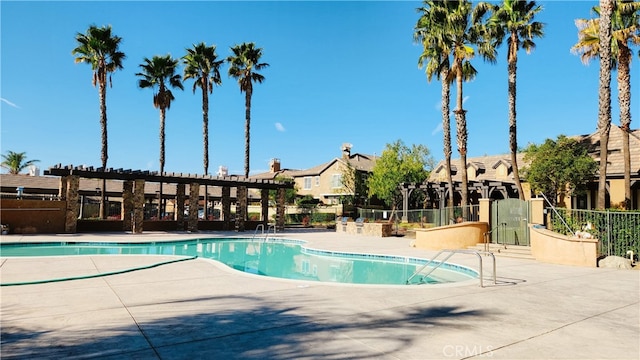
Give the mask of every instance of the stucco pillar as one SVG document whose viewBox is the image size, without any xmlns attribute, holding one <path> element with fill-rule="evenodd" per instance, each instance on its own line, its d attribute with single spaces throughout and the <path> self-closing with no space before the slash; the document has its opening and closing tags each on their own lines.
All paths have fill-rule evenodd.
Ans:
<svg viewBox="0 0 640 360">
<path fill-rule="evenodd" d="M 193 232 L 198 232 L 198 219 L 199 201 L 199 197 L 200 183 L 190 183 L 189 206 L 189 214 L 188 219 L 187 230 Z"/>
<path fill-rule="evenodd" d="M 227 230 L 227 231 L 231 229 L 231 225 L 230 221 L 231 217 L 231 211 L 230 186 L 223 186 L 221 194 L 222 210 L 223 230 Z"/>
<path fill-rule="evenodd" d="M 483 198 L 479 200 L 479 212 L 478 214 L 480 223 L 481 222 L 485 222 L 489 224 L 490 227 L 491 221 L 491 199 Z"/>
<path fill-rule="evenodd" d="M 530 201 L 530 216 L 529 223 L 534 224 L 544 224 L 544 198 L 532 198 Z"/>
<path fill-rule="evenodd" d="M 78 204 L 79 196 L 79 176 L 72 175 L 67 177 L 66 186 L 66 205 L 65 228 L 65 233 L 76 233 L 77 229 L 77 224 L 79 212 L 79 202 Z"/>
<path fill-rule="evenodd" d="M 133 210 L 132 229 L 132 233 L 139 234 L 143 232 L 144 214 L 144 208 L 145 180 L 141 179 L 134 180 L 133 199 Z"/>
<path fill-rule="evenodd" d="M 131 179 L 123 182 L 122 205 L 121 213 L 121 217 L 123 220 L 123 230 L 128 231 L 132 229 L 132 221 L 134 206 L 133 191 L 134 183 Z"/>
<path fill-rule="evenodd" d="M 59 191 L 58 196 L 59 196 L 59 200 L 64 201 L 66 200 L 67 192 L 67 176 L 62 176 L 60 179 L 59 187 Z"/>
<path fill-rule="evenodd" d="M 267 189 L 261 189 L 261 204 L 262 220 L 262 224 L 266 227 L 269 221 L 269 190 Z"/>
<path fill-rule="evenodd" d="M 237 187 L 236 202 L 236 231 L 243 232 L 245 231 L 245 227 L 247 204 L 247 188 L 248 187 L 244 186 Z"/>
<path fill-rule="evenodd" d="M 177 224 L 177 230 L 184 230 L 184 218 L 186 190 L 186 184 L 176 184 L 176 204 L 175 217 Z"/>
<path fill-rule="evenodd" d="M 286 189 L 282 188 L 277 188 L 276 211 L 276 230 L 280 231 L 284 230 L 285 222 L 285 197 Z"/>
</svg>

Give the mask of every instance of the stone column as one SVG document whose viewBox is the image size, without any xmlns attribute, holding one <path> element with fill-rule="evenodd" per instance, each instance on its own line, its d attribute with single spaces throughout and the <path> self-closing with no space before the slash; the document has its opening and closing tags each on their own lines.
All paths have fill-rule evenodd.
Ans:
<svg viewBox="0 0 640 360">
<path fill-rule="evenodd" d="M 133 210 L 132 229 L 132 233 L 139 234 L 143 232 L 144 214 L 144 207 L 145 181 L 141 179 L 134 180 L 133 201 Z"/>
<path fill-rule="evenodd" d="M 276 230 L 280 231 L 284 230 L 285 222 L 285 197 L 286 189 L 282 188 L 277 188 L 276 211 Z"/>
<path fill-rule="evenodd" d="M 59 189 L 58 197 L 59 195 L 59 200 L 64 201 L 66 200 L 67 192 L 67 181 L 68 177 L 66 176 L 64 176 L 60 178 Z"/>
<path fill-rule="evenodd" d="M 231 228 L 230 220 L 231 216 L 231 206 L 230 191 L 230 187 L 224 185 L 221 192 L 222 212 L 221 216 L 223 221 L 223 230 L 230 230 Z"/>
<path fill-rule="evenodd" d="M 269 221 L 269 189 L 261 189 L 261 202 L 262 220 L 262 224 L 266 227 Z"/>
<path fill-rule="evenodd" d="M 247 186 L 238 186 L 236 192 L 236 231 L 241 232 L 245 232 L 245 227 L 247 204 Z"/>
<path fill-rule="evenodd" d="M 175 217 L 177 224 L 177 230 L 184 230 L 184 218 L 186 191 L 186 184 L 176 184 L 176 196 Z"/>
<path fill-rule="evenodd" d="M 72 175 L 67 177 L 66 185 L 66 205 L 65 228 L 65 233 L 76 233 L 77 229 L 77 224 L 79 213 L 79 202 L 78 204 L 79 196 L 79 176 Z"/>
<path fill-rule="evenodd" d="M 123 186 L 121 218 L 123 219 L 123 230 L 128 231 L 132 229 L 132 220 L 134 208 L 133 190 L 134 184 L 133 180 L 128 180 L 123 182 Z"/>
<path fill-rule="evenodd" d="M 198 217 L 199 201 L 199 197 L 200 183 L 190 183 L 189 202 L 189 214 L 188 219 L 187 230 L 191 232 L 198 232 Z"/>
</svg>

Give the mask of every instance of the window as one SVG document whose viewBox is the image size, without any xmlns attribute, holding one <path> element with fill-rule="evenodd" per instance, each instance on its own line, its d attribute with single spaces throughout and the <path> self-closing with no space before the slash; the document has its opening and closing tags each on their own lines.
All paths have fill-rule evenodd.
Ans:
<svg viewBox="0 0 640 360">
<path fill-rule="evenodd" d="M 303 189 L 306 190 L 310 190 L 312 186 L 311 187 L 312 181 L 311 177 L 305 177 L 304 180 L 304 185 Z"/>
<path fill-rule="evenodd" d="M 331 180 L 331 187 L 335 189 L 336 188 L 341 188 L 342 186 L 342 174 L 333 174 Z"/>
<path fill-rule="evenodd" d="M 316 176 L 315 179 L 315 185 L 316 187 L 320 186 L 320 176 Z"/>
</svg>

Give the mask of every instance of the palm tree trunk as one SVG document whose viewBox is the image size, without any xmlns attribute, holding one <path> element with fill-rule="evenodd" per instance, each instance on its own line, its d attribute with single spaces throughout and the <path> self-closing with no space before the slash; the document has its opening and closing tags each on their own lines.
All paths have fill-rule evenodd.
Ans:
<svg viewBox="0 0 640 360">
<path fill-rule="evenodd" d="M 202 102 L 203 124 L 203 155 L 204 175 L 208 175 L 209 159 L 209 154 L 208 150 L 209 146 L 208 141 L 208 136 L 209 132 L 208 125 L 208 113 L 209 109 L 208 96 L 208 81 L 206 77 L 202 77 Z M 205 184 L 204 207 L 204 220 L 208 219 L 208 213 L 207 215 L 208 207 L 208 188 Z"/>
<path fill-rule="evenodd" d="M 106 171 L 108 155 L 107 125 L 106 95 L 106 78 L 104 82 L 100 78 L 99 85 L 100 115 L 101 137 L 102 146 L 101 151 L 101 159 L 103 171 Z M 107 219 L 106 198 L 106 179 L 103 179 L 101 192 L 99 212 L 102 220 Z"/>
<path fill-rule="evenodd" d="M 454 193 L 452 176 L 451 171 L 451 142 L 450 107 L 449 108 L 450 100 L 450 84 L 448 80 L 448 75 L 449 69 L 441 71 L 442 87 L 441 95 L 442 99 L 441 110 L 442 108 L 443 143 L 443 150 L 445 158 L 445 163 L 447 174 L 449 197 L 447 201 L 447 206 L 450 210 L 450 218 L 453 218 L 453 197 Z"/>
<path fill-rule="evenodd" d="M 511 36 L 508 64 L 508 87 L 509 119 L 509 129 L 510 151 L 513 175 L 519 198 L 521 200 L 525 199 L 519 175 L 519 171 L 517 161 L 517 129 L 516 106 L 516 94 L 517 66 L 517 35 L 514 31 Z"/>
<path fill-rule="evenodd" d="M 165 153 L 165 121 L 166 111 L 163 107 L 160 110 L 160 175 L 164 175 Z M 162 182 L 160 182 L 159 197 L 159 202 L 157 212 L 157 217 L 159 221 L 162 217 L 162 199 L 163 193 L 162 195 L 163 189 Z M 197 212 L 197 206 L 196 209 Z"/>
<path fill-rule="evenodd" d="M 611 22 L 611 18 L 613 6 L 613 0 L 600 0 L 600 7 L 601 11 L 599 25 L 599 36 L 600 40 L 599 45 L 600 68 L 599 75 L 599 99 L 598 130 L 600 137 L 600 158 L 597 207 L 599 209 L 605 209 L 606 191 L 607 159 L 608 157 L 608 144 L 611 121 L 611 91 L 610 87 L 611 77 L 611 41 L 612 35 Z"/>
<path fill-rule="evenodd" d="M 624 207 L 627 211 L 631 209 L 631 173 L 629 141 L 629 135 L 631 119 L 631 102 L 630 63 L 632 54 L 629 48 L 624 44 L 618 42 L 619 55 L 618 56 L 618 69 L 617 73 L 618 81 L 618 96 L 620 112 L 620 128 L 622 131 L 622 138 L 624 169 L 624 186 L 625 192 Z"/>
<path fill-rule="evenodd" d="M 456 81 L 457 81 L 457 107 L 455 111 L 457 134 L 457 144 L 460 157 L 460 164 L 462 173 L 461 196 L 461 205 L 463 212 L 463 219 L 467 220 L 467 214 L 468 210 L 466 207 L 468 204 L 468 180 L 466 154 L 467 156 L 467 139 L 468 137 L 466 125 L 466 112 L 463 108 L 463 88 L 462 67 L 459 63 Z"/>
<path fill-rule="evenodd" d="M 245 125 L 245 177 L 249 177 L 249 170 L 250 148 L 250 126 L 251 104 L 252 89 L 247 89 L 245 99 L 245 116 L 246 120 Z"/>
</svg>

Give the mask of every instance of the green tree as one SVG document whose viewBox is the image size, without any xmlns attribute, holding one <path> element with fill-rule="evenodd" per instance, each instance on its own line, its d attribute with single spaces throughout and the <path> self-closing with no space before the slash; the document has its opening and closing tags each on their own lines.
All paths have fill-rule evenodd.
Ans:
<svg viewBox="0 0 640 360">
<path fill-rule="evenodd" d="M 422 183 L 428 178 L 429 172 L 433 166 L 433 160 L 430 155 L 429 149 L 422 145 L 412 145 L 410 149 L 400 139 L 391 144 L 387 144 L 381 156 L 377 159 L 372 172 L 368 179 L 367 183 L 370 197 L 374 196 L 383 201 L 392 208 L 392 219 L 398 204 L 401 200 L 401 195 L 399 187 L 402 183 L 408 182 L 413 183 Z"/>
<path fill-rule="evenodd" d="M 620 111 L 620 126 L 623 133 L 623 154 L 624 158 L 625 208 L 629 209 L 631 205 L 630 158 L 629 137 L 631 118 L 631 95 L 630 66 L 632 58 L 632 52 L 629 44 L 640 44 L 640 2 L 628 0 L 619 0 L 614 2 L 614 5 L 611 18 L 612 24 L 611 60 L 613 69 L 617 69 L 618 99 Z M 587 20 L 578 18 L 575 23 L 578 28 L 578 42 L 570 49 L 574 54 L 579 55 L 584 64 L 588 64 L 590 60 L 599 57 L 600 43 L 599 34 L 600 20 L 596 18 Z M 600 15 L 600 7 L 594 7 L 594 12 Z"/>
<path fill-rule="evenodd" d="M 451 140 L 450 109 L 450 88 L 451 80 L 449 76 L 450 68 L 450 43 L 445 35 L 446 25 L 446 17 L 449 13 L 445 7 L 448 3 L 441 1 L 425 1 L 423 7 L 417 9 L 421 15 L 414 29 L 414 40 L 422 45 L 423 49 L 418 61 L 418 68 L 425 67 L 427 81 L 430 82 L 435 74 L 441 82 L 441 106 L 443 137 L 443 150 L 447 174 L 448 190 L 448 206 L 451 211 L 451 217 L 453 217 L 453 197 L 454 191 L 451 170 L 451 157 L 452 153 Z"/>
<path fill-rule="evenodd" d="M 342 186 L 340 190 L 341 194 L 340 199 L 342 204 L 352 205 L 357 206 L 362 205 L 362 201 L 368 195 L 367 180 L 367 174 L 364 172 L 357 169 L 347 160 L 342 164 L 340 181 Z"/>
<path fill-rule="evenodd" d="M 165 126 L 166 110 L 170 108 L 171 102 L 175 99 L 169 87 L 176 88 L 183 90 L 183 85 L 181 79 L 181 75 L 176 73 L 177 67 L 179 60 L 171 58 L 171 54 L 164 56 L 155 56 L 151 59 L 145 58 L 143 64 L 138 65 L 142 68 L 142 72 L 135 74 L 140 77 L 137 85 L 141 88 L 152 88 L 154 92 L 153 99 L 153 103 L 154 107 L 159 109 L 160 113 L 160 174 L 164 174 L 165 156 Z M 158 219 L 162 218 L 162 207 L 158 205 Z M 162 199 L 162 183 L 160 183 L 160 199 Z"/>
<path fill-rule="evenodd" d="M 216 47 L 215 45 L 208 46 L 203 42 L 198 44 L 194 44 L 192 48 L 186 49 L 187 53 L 182 59 L 185 66 L 183 80 L 194 79 L 193 90 L 195 94 L 196 88 L 200 88 L 202 92 L 203 139 L 204 150 L 203 155 L 204 175 L 208 174 L 209 160 L 209 144 L 208 139 L 209 131 L 208 127 L 209 119 L 209 96 L 213 91 L 214 86 L 222 84 L 220 72 L 220 68 L 225 60 L 217 60 Z"/>
<path fill-rule="evenodd" d="M 518 146 L 517 141 L 516 92 L 517 80 L 517 55 L 520 48 L 524 49 L 528 55 L 535 47 L 534 38 L 543 36 L 543 24 L 534 20 L 535 15 L 542 10 L 541 6 L 536 5 L 535 1 L 511 0 L 504 0 L 502 4 L 493 6 L 493 13 L 489 21 L 489 33 L 492 40 L 496 40 L 499 46 L 506 36 L 507 42 L 508 88 L 509 122 L 509 135 L 510 153 L 514 179 L 521 200 L 524 200 L 524 194 L 521 183 L 517 161 Z"/>
<path fill-rule="evenodd" d="M 229 75 L 238 81 L 240 91 L 245 93 L 245 177 L 249 177 L 250 141 L 251 103 L 254 82 L 261 83 L 265 80 L 265 77 L 257 72 L 269 66 L 269 64 L 260 62 L 262 55 L 262 48 L 256 48 L 254 43 L 242 43 L 231 48 L 233 54 L 226 59 L 230 66 L 228 72 Z"/>
<path fill-rule="evenodd" d="M 598 168 L 597 164 L 589 154 L 587 146 L 574 139 L 561 135 L 555 140 L 548 139 L 541 145 L 530 144 L 525 150 L 524 160 L 530 164 L 523 168 L 525 178 L 535 193 L 543 192 L 555 206 L 559 196 L 566 193 L 575 194 L 583 190 L 585 184 L 594 177 Z"/>
<path fill-rule="evenodd" d="M 111 34 L 111 26 L 98 27 L 92 24 L 85 34 L 77 33 L 76 38 L 78 46 L 72 50 L 72 54 L 75 55 L 75 63 L 87 63 L 91 65 L 93 71 L 92 82 L 93 86 L 98 85 L 99 94 L 100 110 L 101 142 L 102 146 L 101 155 L 102 168 L 106 170 L 108 155 L 107 118 L 106 97 L 107 80 L 112 85 L 110 73 L 123 68 L 122 62 L 125 58 L 125 54 L 118 49 L 122 38 Z M 103 179 L 102 186 L 100 208 L 100 215 L 102 219 L 106 218 L 105 193 L 106 179 Z"/>
<path fill-rule="evenodd" d="M 276 181 L 286 182 L 290 182 L 294 184 L 294 187 L 285 189 L 285 204 L 294 204 L 296 200 L 297 194 L 299 189 L 293 178 L 282 175 L 278 175 L 273 179 Z M 277 202 L 277 190 L 269 190 L 269 199 L 275 203 Z"/>
<path fill-rule="evenodd" d="M 11 151 L 7 151 L 7 154 L 2 154 L 3 161 L 0 164 L 1 167 L 7 169 L 10 174 L 18 174 L 30 166 L 34 165 L 34 164 L 40 160 L 27 160 L 26 152 L 21 152 L 19 153 Z"/>
</svg>

